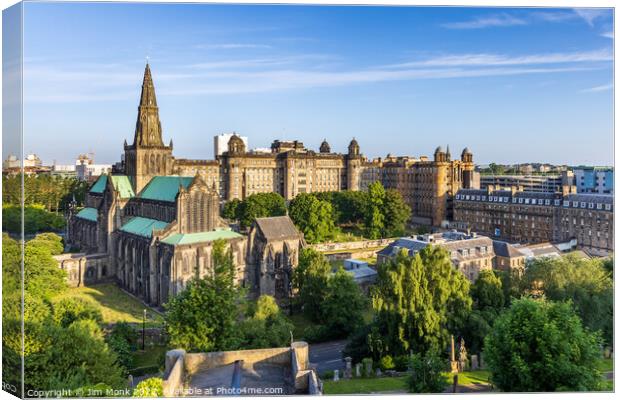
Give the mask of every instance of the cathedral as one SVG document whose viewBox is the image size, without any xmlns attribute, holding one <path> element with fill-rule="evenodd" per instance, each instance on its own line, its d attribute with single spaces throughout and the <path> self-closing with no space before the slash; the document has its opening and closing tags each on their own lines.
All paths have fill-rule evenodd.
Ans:
<svg viewBox="0 0 620 400">
<path fill-rule="evenodd" d="M 74 257 L 63 257 L 60 267 L 67 271 L 70 283 L 79 285 L 103 281 L 115 281 L 122 287 L 152 305 L 159 306 L 181 291 L 192 277 L 202 277 L 212 272 L 212 254 L 214 240 L 224 240 L 234 259 L 237 283 L 254 295 L 269 294 L 279 299 L 287 298 L 291 292 L 290 275 L 298 260 L 299 249 L 303 244 L 303 237 L 287 216 L 257 219 L 246 236 L 232 230 L 220 216 L 219 179 L 213 170 L 219 172 L 218 161 L 177 159 L 172 155 L 173 143 L 164 144 L 155 91 L 149 64 L 146 64 L 133 142 L 130 146 L 125 142 L 122 169 L 100 177 L 89 189 L 84 208 L 70 216 L 68 227 L 68 242 L 84 253 Z M 230 146 L 235 153 L 235 141 L 231 140 Z"/>
</svg>

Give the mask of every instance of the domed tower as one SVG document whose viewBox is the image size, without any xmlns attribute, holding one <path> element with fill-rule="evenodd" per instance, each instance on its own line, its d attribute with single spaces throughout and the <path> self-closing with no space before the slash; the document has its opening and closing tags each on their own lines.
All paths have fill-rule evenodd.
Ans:
<svg viewBox="0 0 620 400">
<path fill-rule="evenodd" d="M 320 153 L 331 153 L 331 149 L 330 146 L 326 140 L 327 139 L 324 139 L 320 146 Z"/>
<path fill-rule="evenodd" d="M 350 143 L 348 147 L 348 153 L 346 157 L 347 177 L 347 189 L 356 191 L 360 189 L 360 181 L 362 158 L 360 154 L 360 148 L 358 143 L 354 137 Z"/>
<path fill-rule="evenodd" d="M 434 154 L 434 161 L 437 162 L 445 162 L 446 160 L 446 154 L 441 146 L 438 146 L 435 151 Z"/>
<path fill-rule="evenodd" d="M 360 148 L 358 143 L 355 138 L 353 138 L 350 143 L 348 147 L 348 155 L 351 156 L 359 156 L 360 154 Z"/>
<path fill-rule="evenodd" d="M 474 170 L 473 155 L 469 149 L 465 148 L 461 153 L 462 173 L 462 180 L 463 188 L 475 188 L 474 181 Z"/>
<path fill-rule="evenodd" d="M 228 151 L 229 155 L 233 155 L 242 154 L 246 152 L 246 149 L 245 144 L 241 138 L 236 134 L 233 134 L 228 143 Z"/>
</svg>

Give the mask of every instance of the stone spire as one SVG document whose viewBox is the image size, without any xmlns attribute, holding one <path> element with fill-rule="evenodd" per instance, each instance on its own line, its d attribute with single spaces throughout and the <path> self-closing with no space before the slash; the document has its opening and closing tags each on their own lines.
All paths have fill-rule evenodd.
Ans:
<svg viewBox="0 0 620 400">
<path fill-rule="evenodd" d="M 137 147 L 163 147 L 162 132 L 159 116 L 154 87 L 149 64 L 147 62 L 145 70 L 140 101 L 138 109 L 138 115 L 133 145 Z"/>
</svg>

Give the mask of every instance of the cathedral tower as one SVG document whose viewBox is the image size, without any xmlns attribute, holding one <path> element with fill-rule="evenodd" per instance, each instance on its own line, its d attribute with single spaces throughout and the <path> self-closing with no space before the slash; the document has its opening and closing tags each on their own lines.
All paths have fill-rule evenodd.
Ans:
<svg viewBox="0 0 620 400">
<path fill-rule="evenodd" d="M 155 176 L 171 175 L 173 161 L 172 152 L 172 140 L 168 146 L 163 144 L 162 130 L 152 77 L 148 62 L 145 69 L 133 143 L 132 145 L 125 144 L 125 174 L 130 177 L 136 194 Z"/>
</svg>

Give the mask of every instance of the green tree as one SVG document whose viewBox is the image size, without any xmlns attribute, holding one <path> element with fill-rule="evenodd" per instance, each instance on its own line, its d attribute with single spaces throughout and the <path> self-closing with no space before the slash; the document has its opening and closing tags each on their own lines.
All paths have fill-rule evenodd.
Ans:
<svg viewBox="0 0 620 400">
<path fill-rule="evenodd" d="M 504 305 L 504 293 L 502 289 L 502 282 L 492 270 L 482 270 L 474 283 L 471 287 L 471 295 L 474 308 L 480 310 L 487 310 L 499 313 L 502 309 Z"/>
<path fill-rule="evenodd" d="M 99 306 L 94 301 L 83 298 L 69 297 L 61 297 L 52 301 L 53 316 L 55 323 L 62 327 L 67 327 L 75 321 L 89 319 L 101 324 L 103 318 Z"/>
<path fill-rule="evenodd" d="M 389 237 L 402 236 L 405 232 L 406 224 L 411 215 L 411 209 L 404 201 L 401 194 L 397 191 L 393 189 L 389 189 L 385 191 L 385 196 L 383 204 L 384 225 L 382 235 L 385 237 Z"/>
<path fill-rule="evenodd" d="M 250 195 L 237 206 L 237 216 L 240 222 L 241 227 L 249 227 L 254 221 L 257 218 L 276 216 L 281 216 L 286 214 L 286 204 L 284 198 L 277 193 L 272 192 L 270 193 L 259 193 Z"/>
<path fill-rule="evenodd" d="M 329 277 L 327 284 L 327 293 L 321 305 L 322 323 L 333 338 L 345 337 L 361 327 L 364 322 L 363 314 L 367 306 L 367 302 L 361 290 L 354 280 L 353 277 L 341 267 L 336 273 Z"/>
<path fill-rule="evenodd" d="M 235 198 L 225 203 L 222 212 L 222 216 L 230 220 L 235 220 L 239 219 L 239 217 L 238 213 L 240 209 L 239 208 L 240 204 L 242 203 L 241 200 Z"/>
<path fill-rule="evenodd" d="M 261 295 L 257 300 L 256 305 L 250 311 L 250 315 L 239 324 L 239 331 L 242 337 L 239 346 L 242 349 L 261 348 L 282 347 L 290 345 L 290 334 L 293 329 L 293 325 L 290 322 L 281 312 L 274 298 L 267 295 Z"/>
<path fill-rule="evenodd" d="M 385 224 L 384 205 L 386 194 L 385 190 L 381 183 L 377 181 L 371 184 L 368 189 L 368 200 L 364 218 L 365 226 L 366 236 L 372 239 L 376 239 L 380 237 L 385 228 Z"/>
<path fill-rule="evenodd" d="M 379 266 L 377 282 L 374 288 L 372 297 L 373 307 L 376 313 L 375 321 L 379 336 L 375 342 L 382 348 L 374 349 L 375 353 L 388 353 L 394 355 L 407 354 L 410 350 L 425 352 L 430 349 L 444 348 L 447 344 L 449 332 L 459 331 L 464 325 L 471 310 L 471 299 L 469 295 L 469 282 L 462 273 L 454 268 L 446 250 L 437 246 L 429 246 L 410 258 L 404 250 L 392 260 Z"/>
<path fill-rule="evenodd" d="M 557 301 L 571 300 L 586 327 L 593 331 L 600 331 L 606 344 L 611 344 L 613 340 L 613 279 L 604 266 L 604 261 L 599 259 L 586 259 L 570 254 L 562 257 L 553 259 L 545 258 L 535 260 L 528 264 L 525 275 L 525 279 L 528 289 L 534 294 L 544 295 L 547 299 Z"/>
<path fill-rule="evenodd" d="M 49 250 L 52 255 L 59 255 L 63 253 L 64 249 L 63 241 L 62 237 L 54 233 L 50 232 L 42 233 L 35 236 L 35 238 L 28 242 L 31 244 L 39 244 L 45 247 Z"/>
<path fill-rule="evenodd" d="M 320 323 L 323 317 L 321 305 L 328 292 L 328 282 L 331 271 L 331 267 L 323 255 L 315 250 L 310 248 L 304 248 L 300 251 L 298 267 L 294 269 L 293 276 L 293 285 L 298 294 L 297 299 L 298 303 L 302 306 L 304 314 L 310 319 L 315 322 Z"/>
<path fill-rule="evenodd" d="M 26 243 L 24 254 L 24 280 L 25 290 L 35 296 L 39 296 L 43 298 L 50 298 L 66 289 L 66 273 L 58 267 L 57 261 L 52 258 L 49 242 L 45 240 L 31 240 Z"/>
<path fill-rule="evenodd" d="M 301 193 L 292 200 L 289 206 L 289 215 L 295 224 L 304 234 L 305 239 L 310 243 L 317 243 L 328 240 L 332 238 L 336 229 L 334 222 L 332 206 L 329 202 L 322 200 L 311 194 Z"/>
<path fill-rule="evenodd" d="M 234 284 L 234 265 L 231 251 L 226 249 L 226 243 L 220 240 L 215 242 L 213 248 L 213 256 L 214 274 L 203 278 L 194 278 L 189 281 L 185 289 L 179 294 L 171 299 L 165 306 L 167 311 L 165 317 L 166 329 L 170 339 L 171 346 L 183 348 L 189 352 L 199 352 L 222 351 L 233 347 L 236 339 L 235 324 L 238 318 L 239 312 L 237 305 L 240 295 Z"/>
<path fill-rule="evenodd" d="M 438 353 L 434 351 L 430 351 L 424 354 L 417 353 L 412 356 L 410 362 L 411 373 L 407 380 L 409 392 L 416 393 L 442 393 L 447 385 L 444 374 L 447 366 L 444 358 Z"/>
<path fill-rule="evenodd" d="M 600 337 L 585 330 L 570 304 L 524 298 L 513 302 L 509 309 L 500 315 L 494 324 L 492 331 L 485 340 L 484 350 L 485 358 L 491 372 L 491 380 L 500 390 L 514 392 L 533 392 L 598 390 L 601 383 L 601 372 L 597 368 L 597 363 L 600 356 Z"/>
</svg>

